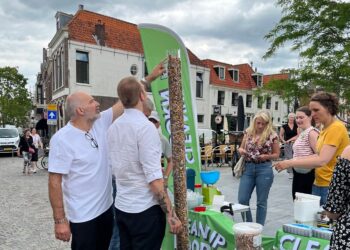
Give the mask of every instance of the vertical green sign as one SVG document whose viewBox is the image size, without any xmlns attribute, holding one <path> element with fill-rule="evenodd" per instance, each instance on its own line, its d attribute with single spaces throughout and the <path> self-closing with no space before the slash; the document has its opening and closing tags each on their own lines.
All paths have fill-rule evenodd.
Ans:
<svg viewBox="0 0 350 250">
<path fill-rule="evenodd" d="M 194 108 L 196 107 L 195 98 L 192 97 L 191 91 L 189 69 L 189 61 L 186 48 L 178 35 L 169 29 L 163 26 L 151 24 L 141 24 L 138 26 L 141 36 L 147 68 L 150 70 L 166 58 L 169 53 L 179 52 L 181 60 L 181 77 L 183 90 L 184 104 L 184 117 L 185 149 L 186 167 L 194 169 L 196 173 L 196 183 L 200 183 L 200 177 L 199 175 L 201 167 L 198 139 L 197 135 L 195 113 Z M 156 109 L 160 117 L 161 128 L 163 135 L 168 138 L 171 138 L 169 100 L 168 76 L 165 74 L 152 83 L 152 92 Z"/>
</svg>

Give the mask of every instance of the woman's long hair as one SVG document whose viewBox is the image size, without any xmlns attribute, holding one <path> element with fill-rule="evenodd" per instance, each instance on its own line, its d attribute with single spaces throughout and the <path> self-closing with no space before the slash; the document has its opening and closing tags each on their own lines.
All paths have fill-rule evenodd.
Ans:
<svg viewBox="0 0 350 250">
<path fill-rule="evenodd" d="M 255 125 L 256 121 L 257 118 L 261 118 L 262 120 L 266 122 L 266 126 L 261 136 L 261 139 L 259 140 L 259 144 L 264 144 L 269 138 L 271 134 L 275 132 L 273 128 L 271 116 L 269 112 L 267 111 L 258 111 L 260 112 L 256 113 L 252 121 L 246 131 L 248 135 L 249 136 L 256 137 L 256 129 Z"/>
</svg>

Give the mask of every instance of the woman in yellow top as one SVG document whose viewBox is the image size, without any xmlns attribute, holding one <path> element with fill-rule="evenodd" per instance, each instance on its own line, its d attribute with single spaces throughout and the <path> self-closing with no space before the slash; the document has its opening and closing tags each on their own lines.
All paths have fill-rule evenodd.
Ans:
<svg viewBox="0 0 350 250">
<path fill-rule="evenodd" d="M 317 195 L 321 197 L 321 205 L 325 204 L 327 197 L 328 191 L 334 168 L 336 164 L 336 159 L 350 142 L 346 127 L 335 117 L 338 112 L 339 106 L 339 101 L 335 94 L 324 92 L 318 92 L 311 97 L 309 107 L 312 112 L 312 117 L 316 123 L 321 123 L 323 127 L 318 139 L 316 147 L 317 151 L 317 154 L 309 156 L 295 158 L 288 160 L 279 162 L 273 165 L 277 171 L 280 171 L 290 167 L 299 168 L 316 168 L 315 173 L 315 181 L 312 190 L 312 194 Z"/>
</svg>

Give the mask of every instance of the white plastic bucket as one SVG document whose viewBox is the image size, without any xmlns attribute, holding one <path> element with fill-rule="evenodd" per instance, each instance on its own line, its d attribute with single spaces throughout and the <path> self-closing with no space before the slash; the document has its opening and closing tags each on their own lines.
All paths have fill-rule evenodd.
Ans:
<svg viewBox="0 0 350 250">
<path fill-rule="evenodd" d="M 262 246 L 262 237 L 261 232 L 262 234 L 263 227 L 261 224 L 250 222 L 241 222 L 243 223 L 238 223 L 233 226 L 233 230 L 235 238 L 235 245 L 237 250 L 244 250 L 249 249 L 258 250 L 262 249 L 261 244 Z"/>
<path fill-rule="evenodd" d="M 311 225 L 315 224 L 316 220 L 316 216 L 318 211 L 320 207 L 320 196 L 310 195 L 311 194 L 298 193 L 298 192 L 295 194 L 296 198 L 294 201 L 294 219 L 296 222 Z"/>
</svg>

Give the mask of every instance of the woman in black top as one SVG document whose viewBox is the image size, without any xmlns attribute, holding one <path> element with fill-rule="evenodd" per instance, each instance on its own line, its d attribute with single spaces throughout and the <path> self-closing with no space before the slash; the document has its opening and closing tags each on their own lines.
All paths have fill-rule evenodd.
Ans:
<svg viewBox="0 0 350 250">
<path fill-rule="evenodd" d="M 289 159 L 293 158 L 293 151 L 292 146 L 294 142 L 297 138 L 298 132 L 298 127 L 295 120 L 295 114 L 293 113 L 289 113 L 288 116 L 288 123 L 283 125 L 280 130 L 280 134 L 279 132 L 281 142 L 284 143 L 284 157 L 285 159 Z M 290 174 L 290 178 L 292 178 L 292 170 L 287 168 L 287 172 Z"/>
<path fill-rule="evenodd" d="M 34 150 L 33 140 L 30 134 L 30 130 L 28 129 L 27 128 L 24 132 L 24 135 L 20 138 L 20 142 L 19 142 L 17 154 L 20 158 L 21 155 L 23 155 L 24 163 L 23 173 L 26 174 L 31 174 L 31 168 L 30 170 L 31 165 L 31 161 L 32 153 L 36 152 Z M 31 149 L 33 150 L 31 153 Z"/>
</svg>

